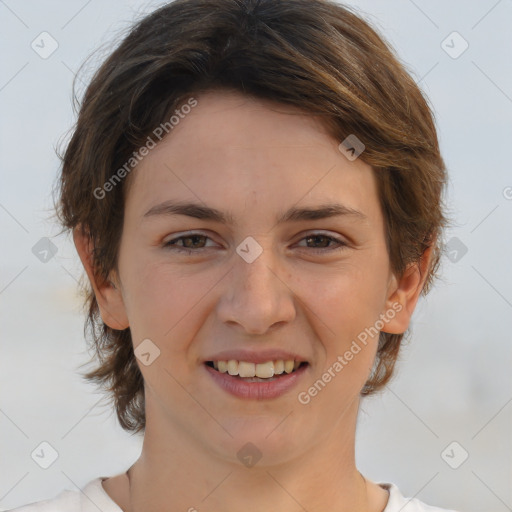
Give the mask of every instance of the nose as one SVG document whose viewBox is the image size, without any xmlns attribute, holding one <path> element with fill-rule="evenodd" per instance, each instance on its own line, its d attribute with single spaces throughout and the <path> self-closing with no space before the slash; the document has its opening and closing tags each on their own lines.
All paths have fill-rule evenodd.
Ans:
<svg viewBox="0 0 512 512">
<path fill-rule="evenodd" d="M 217 313 L 221 321 L 228 324 L 240 326 L 247 334 L 261 335 L 280 324 L 290 323 L 296 317 L 295 299 L 289 278 L 284 277 L 281 267 L 273 256 L 271 249 L 266 248 L 259 257 L 250 264 L 236 254 L 234 266 L 225 278 L 223 292 L 217 307 Z"/>
</svg>

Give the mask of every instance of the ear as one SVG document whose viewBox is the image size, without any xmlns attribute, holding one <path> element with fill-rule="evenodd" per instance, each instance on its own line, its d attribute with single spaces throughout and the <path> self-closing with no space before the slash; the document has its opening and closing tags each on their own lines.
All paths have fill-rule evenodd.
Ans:
<svg viewBox="0 0 512 512">
<path fill-rule="evenodd" d="M 396 315 L 387 321 L 381 332 L 396 334 L 404 333 L 409 327 L 410 321 L 426 279 L 432 256 L 433 243 L 424 252 L 419 261 L 411 264 L 407 267 L 400 279 L 392 275 L 388 289 L 388 295 L 386 303 L 387 318 L 390 318 L 389 312 L 394 311 Z"/>
<path fill-rule="evenodd" d="M 104 323 L 113 329 L 118 330 L 123 330 L 130 326 L 129 324 L 119 282 L 115 283 L 110 280 L 105 281 L 97 275 L 93 266 L 93 260 L 92 256 L 93 246 L 92 240 L 88 232 L 80 225 L 73 229 L 73 237 L 76 248 L 92 286 L 100 311 L 101 316 Z"/>
</svg>

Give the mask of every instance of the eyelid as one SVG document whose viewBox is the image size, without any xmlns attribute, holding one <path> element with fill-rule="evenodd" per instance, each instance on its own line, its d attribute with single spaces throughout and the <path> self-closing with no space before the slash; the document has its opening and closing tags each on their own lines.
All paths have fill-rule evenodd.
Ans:
<svg viewBox="0 0 512 512">
<path fill-rule="evenodd" d="M 300 237 L 296 243 L 298 243 L 304 240 L 309 237 L 318 236 L 324 236 L 329 239 L 338 244 L 336 247 L 324 248 L 310 248 L 303 246 L 302 247 L 311 251 L 329 252 L 329 251 L 333 252 L 337 250 L 349 247 L 351 244 L 345 239 L 338 234 L 335 235 L 328 232 L 324 232 L 323 230 L 313 230 L 301 234 Z"/>
<path fill-rule="evenodd" d="M 174 251 L 179 253 L 194 254 L 199 254 L 207 250 L 215 249 L 214 245 L 205 245 L 205 247 L 195 248 L 191 248 L 184 246 L 178 245 L 179 241 L 183 239 L 190 238 L 197 236 L 202 236 L 206 238 L 206 244 L 211 241 L 218 245 L 212 237 L 203 233 L 197 232 L 191 232 L 193 233 L 177 234 L 170 238 L 162 242 L 162 249 Z"/>
<path fill-rule="evenodd" d="M 303 232 L 298 235 L 299 237 L 295 244 L 301 242 L 309 237 L 318 236 L 324 236 L 339 245 L 333 247 L 319 248 L 303 246 L 300 246 L 308 251 L 325 252 L 334 252 L 351 246 L 351 243 L 338 234 L 333 234 L 317 229 Z M 179 240 L 196 236 L 203 236 L 207 239 L 217 243 L 210 235 L 199 230 L 195 230 L 191 231 L 173 234 L 171 238 L 163 241 L 163 247 L 167 248 L 171 247 L 178 252 L 197 253 L 203 250 L 212 248 L 212 245 L 194 249 L 180 246 L 176 244 Z"/>
<path fill-rule="evenodd" d="M 178 239 L 196 236 L 203 236 L 209 239 L 214 240 L 209 232 L 204 232 L 200 230 L 192 230 L 190 231 L 180 232 L 174 233 L 168 237 L 164 238 L 162 242 L 164 245 L 170 242 L 175 241 Z"/>
<path fill-rule="evenodd" d="M 325 236 L 336 240 L 340 242 L 348 244 L 349 243 L 347 239 L 338 233 L 334 233 L 330 231 L 326 230 L 316 229 L 311 230 L 307 230 L 302 232 L 298 235 L 299 241 L 310 236 Z"/>
</svg>

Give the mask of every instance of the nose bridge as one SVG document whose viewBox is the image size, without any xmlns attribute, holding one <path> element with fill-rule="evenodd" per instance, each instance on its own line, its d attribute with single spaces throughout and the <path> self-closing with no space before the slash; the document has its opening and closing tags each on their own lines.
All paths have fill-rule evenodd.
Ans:
<svg viewBox="0 0 512 512">
<path fill-rule="evenodd" d="M 242 284 L 243 291 L 253 295 L 263 294 L 262 296 L 267 295 L 272 298 L 283 284 L 278 277 L 277 265 L 274 257 L 271 253 L 271 249 L 266 249 L 252 263 L 242 259 L 235 264 L 234 273 Z"/>
<path fill-rule="evenodd" d="M 295 316 L 293 293 L 283 281 L 278 270 L 279 265 L 270 247 L 266 246 L 258 249 L 254 243 L 249 240 L 245 246 L 244 242 L 238 246 L 233 268 L 229 275 L 229 282 L 223 295 L 219 309 L 219 314 L 222 321 L 241 325 L 247 332 L 256 333 L 264 333 L 273 325 L 280 322 L 290 322 Z M 260 254 L 253 258 L 257 249 Z"/>
</svg>

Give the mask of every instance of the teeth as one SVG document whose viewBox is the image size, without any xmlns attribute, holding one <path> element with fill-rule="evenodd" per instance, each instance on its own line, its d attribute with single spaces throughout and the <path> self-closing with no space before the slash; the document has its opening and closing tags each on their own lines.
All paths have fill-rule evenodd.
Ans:
<svg viewBox="0 0 512 512">
<path fill-rule="evenodd" d="M 292 360 L 276 360 L 263 363 L 253 363 L 244 361 L 231 360 L 227 361 L 214 361 L 213 366 L 221 373 L 228 373 L 233 376 L 237 375 L 243 378 L 249 378 L 253 377 L 264 378 L 271 378 L 275 375 L 279 375 L 285 372 L 288 374 L 295 370 L 300 366 L 301 362 Z"/>
<path fill-rule="evenodd" d="M 293 371 L 294 367 L 294 361 L 292 360 L 288 360 L 284 362 L 284 371 L 289 374 L 290 373 Z"/>
<path fill-rule="evenodd" d="M 274 363 L 274 370 L 275 374 L 282 374 L 284 371 L 284 361 L 282 360 L 275 360 Z"/>
<path fill-rule="evenodd" d="M 274 367 L 274 361 L 269 361 L 271 362 L 255 364 L 255 375 L 260 378 L 272 378 L 274 375 L 275 370 Z"/>
<path fill-rule="evenodd" d="M 241 377 L 255 377 L 256 375 L 256 365 L 253 363 L 240 361 L 238 364 L 238 375 Z"/>
<path fill-rule="evenodd" d="M 235 360 L 229 360 L 227 363 L 227 370 L 230 375 L 238 375 L 238 362 Z"/>
</svg>

